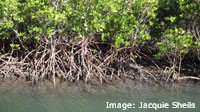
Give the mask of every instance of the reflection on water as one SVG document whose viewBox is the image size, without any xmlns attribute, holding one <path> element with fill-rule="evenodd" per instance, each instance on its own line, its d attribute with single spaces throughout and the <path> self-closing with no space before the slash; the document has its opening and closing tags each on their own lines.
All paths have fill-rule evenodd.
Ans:
<svg viewBox="0 0 200 112">
<path fill-rule="evenodd" d="M 106 109 L 106 102 L 121 103 L 135 103 L 135 108 L 125 110 L 125 112 L 155 112 L 155 109 L 139 109 L 140 102 L 153 103 L 161 103 L 163 102 L 171 104 L 173 102 L 179 102 L 184 103 L 191 102 L 195 103 L 195 109 L 158 109 L 159 112 L 170 112 L 174 111 L 179 112 L 200 112 L 200 90 L 199 85 L 188 84 L 182 85 L 174 84 L 169 87 L 163 86 L 144 84 L 128 81 L 123 84 L 120 84 L 116 86 L 107 85 L 107 88 L 103 85 L 99 87 L 88 85 L 83 84 L 75 85 L 71 85 L 63 83 L 56 88 L 52 88 L 51 85 L 44 84 L 40 84 L 37 86 L 31 86 L 27 84 L 9 83 L 11 84 L 5 83 L 0 83 L 0 112 L 123 112 L 122 108 L 120 109 Z"/>
</svg>

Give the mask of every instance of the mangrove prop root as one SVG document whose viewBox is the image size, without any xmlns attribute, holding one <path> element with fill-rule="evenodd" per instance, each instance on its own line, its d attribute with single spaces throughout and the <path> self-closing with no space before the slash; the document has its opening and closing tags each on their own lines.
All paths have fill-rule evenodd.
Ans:
<svg viewBox="0 0 200 112">
<path fill-rule="evenodd" d="M 134 77 L 138 76 L 142 79 L 147 80 L 150 78 L 154 80 L 154 81 L 158 81 L 157 77 L 147 69 L 140 65 L 136 63 L 135 59 L 130 56 L 124 49 L 116 51 L 114 48 L 108 49 L 108 52 L 104 53 L 101 50 L 103 49 L 96 48 L 96 49 L 90 46 L 95 46 L 96 42 L 94 42 L 88 37 L 83 37 L 79 43 L 73 43 L 62 41 L 62 39 L 56 38 L 49 38 L 51 39 L 46 38 L 42 40 L 38 43 L 40 45 L 35 49 L 29 52 L 25 52 L 26 56 L 19 56 L 21 55 L 15 56 L 14 54 L 15 50 L 5 54 L 0 54 L 0 73 L 4 78 L 8 77 L 17 76 L 25 79 L 28 81 L 32 81 L 32 83 L 36 83 L 43 80 L 48 79 L 52 81 L 55 87 L 56 83 L 56 78 L 60 78 L 60 79 L 72 81 L 72 82 L 80 80 L 84 80 L 85 82 L 94 81 L 99 81 L 100 83 L 107 82 L 114 78 L 118 79 L 122 77 Z M 167 82 L 170 78 L 171 74 L 173 74 L 175 69 L 171 68 L 168 72 L 169 76 L 168 74 L 166 80 Z M 189 79 L 195 79 L 199 80 L 199 77 L 180 77 L 176 80 Z"/>
</svg>

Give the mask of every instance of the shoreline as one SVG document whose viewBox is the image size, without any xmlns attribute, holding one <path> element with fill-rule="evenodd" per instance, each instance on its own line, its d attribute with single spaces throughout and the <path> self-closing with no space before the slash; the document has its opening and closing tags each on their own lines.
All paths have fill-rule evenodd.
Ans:
<svg viewBox="0 0 200 112">
<path fill-rule="evenodd" d="M 170 88 L 171 87 L 174 85 L 184 86 L 188 84 L 196 85 L 200 85 L 200 81 L 196 80 L 185 79 L 183 80 L 179 80 L 167 82 L 163 80 L 157 81 L 150 79 L 152 80 L 142 80 L 132 79 L 127 77 L 123 77 L 123 78 L 109 80 L 109 81 L 105 83 L 101 83 L 98 81 L 91 80 L 91 81 L 86 82 L 82 80 L 73 82 L 69 81 L 63 81 L 63 79 L 57 78 L 56 77 L 56 81 L 55 85 L 54 85 L 52 80 L 47 79 L 36 83 L 31 81 L 28 81 L 22 78 L 15 76 L 11 76 L 13 77 L 4 78 L 0 78 L 0 85 L 24 85 L 32 87 L 43 87 L 54 88 L 71 87 L 94 88 L 100 88 L 100 89 L 108 87 L 112 87 L 117 88 L 122 86 L 126 86 L 129 87 L 129 85 L 133 84 L 133 83 L 141 85 L 158 86 Z"/>
</svg>

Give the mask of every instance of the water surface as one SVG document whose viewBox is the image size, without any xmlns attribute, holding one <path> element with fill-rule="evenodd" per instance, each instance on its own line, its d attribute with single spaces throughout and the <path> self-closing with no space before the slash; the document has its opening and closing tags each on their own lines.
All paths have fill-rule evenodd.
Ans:
<svg viewBox="0 0 200 112">
<path fill-rule="evenodd" d="M 167 109 L 157 109 L 158 112 L 200 112 L 200 89 L 199 84 L 176 84 L 164 86 L 160 86 L 156 84 L 144 84 L 132 81 L 127 81 L 122 84 L 119 84 L 115 86 L 109 85 L 92 86 L 88 84 L 69 84 L 63 83 L 54 88 L 52 86 L 45 83 L 43 84 L 39 84 L 35 86 L 31 86 L 30 84 L 24 84 L 13 82 L 6 83 L 4 82 L 0 83 L 0 112 L 155 112 L 154 108 L 150 109 L 140 108 L 140 102 L 147 103 L 167 103 L 171 106 Z M 121 108 L 116 108 L 114 109 L 110 108 L 106 108 L 106 102 L 115 103 L 121 103 L 119 104 L 128 103 L 135 104 L 134 108 L 125 109 Z M 174 102 L 186 103 L 190 102 L 195 104 L 195 108 L 177 109 L 172 109 L 171 104 Z"/>
</svg>

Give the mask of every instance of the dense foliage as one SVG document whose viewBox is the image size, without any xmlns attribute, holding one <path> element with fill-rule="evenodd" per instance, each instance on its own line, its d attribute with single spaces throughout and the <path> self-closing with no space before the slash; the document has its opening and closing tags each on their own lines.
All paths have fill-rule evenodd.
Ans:
<svg viewBox="0 0 200 112">
<path fill-rule="evenodd" d="M 195 38 L 191 31 L 187 30 L 187 25 L 196 22 L 194 27 L 199 28 L 198 24 L 200 16 L 200 10 L 198 0 L 159 0 L 161 1 L 153 0 L 80 0 L 82 1 L 76 0 L 4 0 L 0 2 L 0 32 L 1 38 L 11 39 L 10 46 L 13 48 L 21 46 L 24 44 L 29 44 L 29 41 L 37 41 L 44 37 L 61 36 L 65 37 L 69 41 L 66 36 L 70 32 L 75 32 L 79 37 L 88 36 L 93 39 L 97 38 L 104 42 L 109 41 L 118 48 L 122 46 L 126 46 L 143 44 L 151 39 L 155 40 L 159 40 L 157 44 L 160 49 L 161 53 L 170 52 L 168 51 L 176 49 L 179 51 L 186 53 L 188 49 L 199 43 L 199 34 Z M 18 38 L 21 43 L 18 41 L 12 38 Z M 196 31 L 197 34 L 200 31 Z"/>
</svg>

